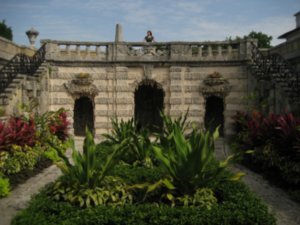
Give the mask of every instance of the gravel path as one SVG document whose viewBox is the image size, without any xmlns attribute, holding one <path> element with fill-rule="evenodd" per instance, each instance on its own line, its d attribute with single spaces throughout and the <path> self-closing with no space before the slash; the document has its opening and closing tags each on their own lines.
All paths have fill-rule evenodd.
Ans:
<svg viewBox="0 0 300 225">
<path fill-rule="evenodd" d="M 300 205 L 290 199 L 288 195 L 280 189 L 274 186 L 267 181 L 260 175 L 251 171 L 245 167 L 240 165 L 236 165 L 233 169 L 235 171 L 243 171 L 246 175 L 242 179 L 245 184 L 259 197 L 268 205 L 270 212 L 274 214 L 277 220 L 277 225 L 300 225 Z M 222 139 L 219 139 L 216 144 L 216 154 L 219 159 L 229 154 L 229 150 Z"/>
<path fill-rule="evenodd" d="M 283 191 L 276 187 L 272 186 L 259 175 L 242 166 L 238 165 L 233 169 L 242 171 L 246 173 L 246 176 L 242 179 L 249 187 L 253 191 L 268 205 L 271 212 L 274 213 L 277 219 L 277 225 L 300 225 L 300 205 L 289 199 L 289 198 Z M 8 197 L 0 200 L 0 225 L 10 225 L 10 221 L 17 213 L 19 211 L 25 208 L 32 195 L 36 194 L 43 187 L 48 183 L 53 181 L 62 174 L 54 165 L 43 171 L 39 174 L 31 178 L 25 183 L 14 189 Z M 222 139 L 216 143 L 216 154 L 218 158 L 222 158 L 228 151 L 227 147 L 224 144 Z M 82 139 L 76 139 L 76 143 L 77 149 L 82 149 Z"/>
</svg>

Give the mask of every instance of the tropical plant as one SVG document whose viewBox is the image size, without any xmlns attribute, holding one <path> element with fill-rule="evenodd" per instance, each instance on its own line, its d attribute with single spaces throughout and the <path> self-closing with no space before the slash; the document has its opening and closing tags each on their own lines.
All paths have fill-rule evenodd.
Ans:
<svg viewBox="0 0 300 225">
<path fill-rule="evenodd" d="M 96 144 L 95 144 L 91 133 L 86 129 L 86 137 L 84 141 L 83 152 L 82 154 L 75 149 L 74 140 L 70 139 L 69 143 L 72 150 L 72 155 L 73 165 L 62 150 L 56 146 L 52 146 L 53 148 L 45 153 L 59 167 L 63 174 L 62 178 L 55 182 L 55 184 L 51 187 L 49 192 L 55 199 L 67 201 L 80 206 L 81 207 L 89 207 L 90 205 L 109 204 L 123 204 L 127 202 L 131 202 L 131 195 L 126 191 L 124 182 L 120 179 L 109 176 L 110 172 L 117 163 L 122 154 L 122 152 L 127 141 L 126 139 L 118 145 L 111 146 L 112 150 L 112 154 L 108 155 L 105 161 L 97 160 L 96 149 Z"/>
<path fill-rule="evenodd" d="M 125 121 L 121 120 L 120 123 L 117 118 L 112 118 L 112 129 L 111 134 L 104 134 L 103 136 L 107 139 L 107 143 L 110 145 L 121 144 L 125 139 L 127 144 L 124 148 L 124 153 L 122 157 L 122 160 L 127 163 L 131 164 L 135 163 L 136 165 L 140 163 L 148 166 L 152 166 L 151 153 L 151 142 L 149 137 L 150 133 L 148 129 L 142 129 L 138 131 L 135 121 L 132 119 Z"/>
<path fill-rule="evenodd" d="M 193 128 L 191 133 L 187 137 L 185 136 L 183 123 L 179 123 L 180 120 L 173 120 L 166 116 L 163 117 L 164 123 L 168 124 L 166 133 L 170 134 L 163 138 L 163 142 L 153 146 L 155 156 L 161 163 L 164 169 L 166 177 L 153 184 L 148 184 L 134 185 L 133 188 L 146 188 L 146 194 L 164 186 L 166 192 L 162 195 L 174 204 L 177 200 L 181 201 L 183 196 L 193 196 L 202 188 L 214 187 L 224 180 L 237 180 L 244 174 L 240 173 L 232 174 L 226 172 L 226 168 L 235 160 L 236 156 L 232 155 L 227 158 L 223 161 L 219 162 L 214 158 L 214 142 L 218 135 L 218 129 L 212 135 L 209 131 L 205 132 L 199 129 Z M 198 199 L 196 198 L 185 198 L 188 199 Z"/>
<path fill-rule="evenodd" d="M 0 157 L 0 160 L 4 160 L 1 162 L 3 162 L 2 167 L 0 164 L 1 171 L 5 174 L 7 175 L 19 173 L 21 171 L 25 169 L 30 169 L 32 170 L 42 155 L 43 153 L 42 146 L 41 148 L 40 144 L 36 144 L 35 146 L 31 147 L 26 145 L 22 147 L 18 145 L 12 145 L 11 148 L 10 152 L 3 152 L 3 157 Z"/>
<path fill-rule="evenodd" d="M 233 141 L 237 152 L 242 152 L 246 149 L 254 149 L 254 155 L 244 157 L 244 163 L 250 165 L 263 172 L 275 174 L 284 182 L 280 182 L 293 189 L 299 189 L 300 179 L 300 167 L 299 165 L 300 153 L 299 149 L 300 133 L 299 129 L 300 125 L 300 119 L 289 113 L 278 114 L 270 113 L 266 115 L 258 111 L 254 111 L 249 113 L 241 112 L 237 112 L 233 118 L 235 122 L 236 134 Z"/>
<path fill-rule="evenodd" d="M 36 128 L 35 123 L 31 118 L 29 121 L 25 121 L 22 117 L 10 117 L 7 122 L 0 122 L 0 151 L 10 151 L 12 145 L 26 146 L 32 146 L 35 144 L 36 138 Z"/>
</svg>

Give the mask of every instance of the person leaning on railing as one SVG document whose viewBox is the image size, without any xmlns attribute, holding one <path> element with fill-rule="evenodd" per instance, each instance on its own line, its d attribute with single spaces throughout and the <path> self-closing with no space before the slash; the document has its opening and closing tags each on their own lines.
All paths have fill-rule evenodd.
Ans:
<svg viewBox="0 0 300 225">
<path fill-rule="evenodd" d="M 148 29 L 147 34 L 144 39 L 146 42 L 155 42 L 154 37 L 152 34 L 153 33 L 149 30 Z"/>
</svg>

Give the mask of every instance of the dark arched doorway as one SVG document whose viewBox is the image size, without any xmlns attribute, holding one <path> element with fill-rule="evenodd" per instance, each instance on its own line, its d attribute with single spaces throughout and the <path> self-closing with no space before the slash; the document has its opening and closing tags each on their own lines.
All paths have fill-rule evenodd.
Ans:
<svg viewBox="0 0 300 225">
<path fill-rule="evenodd" d="M 159 112 L 163 110 L 164 92 L 160 86 L 154 81 L 150 80 L 146 80 L 141 84 L 135 92 L 135 119 L 137 123 L 138 128 L 148 128 L 153 131 L 153 130 L 157 131 L 162 129 L 163 122 Z"/>
<path fill-rule="evenodd" d="M 222 98 L 214 96 L 212 96 L 206 98 L 205 118 L 205 125 L 206 129 L 212 132 L 219 126 L 220 126 L 219 130 L 220 134 L 220 136 L 223 136 L 224 134 L 224 102 Z"/>
<path fill-rule="evenodd" d="M 74 135 L 80 136 L 84 136 L 85 134 L 85 128 L 88 127 L 91 132 L 94 133 L 94 116 L 93 103 L 91 99 L 87 97 L 79 97 L 81 98 L 75 100 L 74 111 Z"/>
</svg>

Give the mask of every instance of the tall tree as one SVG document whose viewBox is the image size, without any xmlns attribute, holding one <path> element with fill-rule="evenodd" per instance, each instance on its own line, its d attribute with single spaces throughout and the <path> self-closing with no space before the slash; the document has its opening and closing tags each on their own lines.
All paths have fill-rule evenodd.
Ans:
<svg viewBox="0 0 300 225">
<path fill-rule="evenodd" d="M 272 36 L 268 36 L 268 35 L 261 32 L 258 32 L 252 31 L 247 35 L 246 35 L 243 37 L 237 36 L 234 38 L 230 36 L 225 39 L 228 41 L 238 41 L 249 38 L 256 39 L 258 40 L 258 47 L 261 48 L 268 48 L 272 47 L 271 44 Z"/>
<path fill-rule="evenodd" d="M 11 27 L 9 27 L 5 24 L 5 20 L 2 20 L 2 22 L 0 22 L 0 36 L 12 41 L 13 37 L 13 35 Z"/>
<path fill-rule="evenodd" d="M 268 36 L 268 35 L 261 32 L 258 32 L 252 31 L 247 35 L 243 37 L 246 38 L 253 38 L 258 40 L 258 47 L 261 48 L 268 48 L 272 47 L 271 44 L 271 40 L 273 39 L 272 36 Z"/>
</svg>

